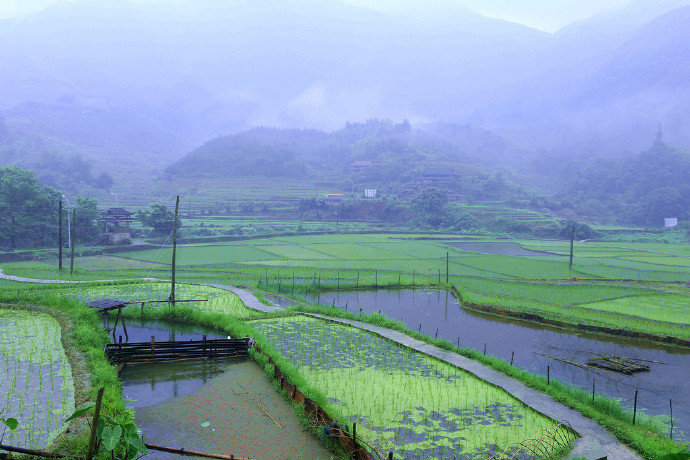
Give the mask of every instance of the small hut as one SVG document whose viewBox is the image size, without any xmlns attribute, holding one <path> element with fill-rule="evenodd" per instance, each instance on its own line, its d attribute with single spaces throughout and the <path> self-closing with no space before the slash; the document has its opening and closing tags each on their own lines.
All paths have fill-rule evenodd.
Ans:
<svg viewBox="0 0 690 460">
<path fill-rule="evenodd" d="M 133 213 L 123 208 L 117 207 L 115 208 L 110 208 L 102 213 L 99 222 L 102 226 L 103 230 L 103 240 L 107 240 L 107 244 L 129 244 L 131 238 L 130 223 L 134 221 Z"/>
</svg>

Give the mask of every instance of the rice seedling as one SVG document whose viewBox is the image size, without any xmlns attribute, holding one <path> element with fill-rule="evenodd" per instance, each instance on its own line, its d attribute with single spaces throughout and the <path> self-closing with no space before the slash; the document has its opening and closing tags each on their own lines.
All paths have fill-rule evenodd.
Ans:
<svg viewBox="0 0 690 460">
<path fill-rule="evenodd" d="M 59 323 L 47 314 L 6 309 L 0 309 L 0 410 L 4 416 L 11 416 L 19 421 L 18 427 L 6 434 L 5 443 L 30 448 L 41 448 L 51 443 L 66 426 L 64 421 L 74 409 L 74 387 L 71 368 L 61 344 L 61 333 Z"/>
<path fill-rule="evenodd" d="M 511 445 L 553 426 L 554 422 L 535 412 L 508 394 L 459 369 L 360 330 L 304 317 L 290 317 L 252 322 L 253 326 L 271 340 L 276 348 L 317 388 L 330 398 L 331 403 L 352 422 L 357 422 L 357 433 L 380 452 L 394 452 L 396 458 L 485 458 L 508 449 Z"/>
</svg>

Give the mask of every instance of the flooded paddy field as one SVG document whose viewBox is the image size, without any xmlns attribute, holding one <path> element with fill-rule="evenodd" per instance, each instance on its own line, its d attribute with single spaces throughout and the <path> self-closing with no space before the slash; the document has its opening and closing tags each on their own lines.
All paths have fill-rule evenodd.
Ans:
<svg viewBox="0 0 690 460">
<path fill-rule="evenodd" d="M 135 420 L 143 431 L 146 443 L 211 453 L 266 459 L 301 458 L 329 459 L 332 455 L 317 438 L 311 435 L 297 418 L 291 406 L 276 390 L 271 380 L 256 363 L 250 360 L 224 360 L 214 361 L 201 360 L 146 364 L 127 364 L 120 374 L 123 385 L 123 394 L 130 402 L 136 413 Z M 221 333 L 209 328 L 154 321 L 128 320 L 129 341 L 148 341 L 152 335 L 157 340 L 200 340 L 204 334 L 209 339 L 226 337 Z M 153 452 L 145 458 L 177 458 L 175 454 Z"/>
<path fill-rule="evenodd" d="M 487 354 L 500 358 L 530 372 L 546 375 L 548 366 L 551 377 L 591 391 L 594 384 L 596 393 L 620 399 L 624 406 L 632 408 L 635 390 L 639 390 L 638 409 L 642 408 L 647 414 L 667 419 L 669 415 L 669 406 L 672 399 L 675 433 L 674 437 L 679 436 L 678 429 L 690 434 L 690 349 L 592 334 L 578 334 L 521 321 L 506 320 L 496 316 L 480 314 L 464 310 L 450 292 L 426 289 L 333 291 L 306 297 L 309 301 L 335 305 L 353 312 L 380 313 L 404 323 L 411 329 L 418 330 L 432 337 L 444 338 L 456 344 L 483 352 L 485 345 Z M 609 354 L 649 360 L 650 370 L 629 376 L 598 369 L 585 369 L 563 361 L 582 365 L 595 354 Z"/>
<path fill-rule="evenodd" d="M 296 366 L 312 385 L 328 397 L 332 405 L 352 423 L 357 423 L 357 436 L 380 453 L 394 452 L 395 458 L 484 459 L 497 454 L 511 453 L 515 443 L 530 439 L 546 430 L 553 430 L 566 448 L 573 435 L 502 390 L 460 369 L 358 329 L 308 317 L 297 316 L 253 321 L 255 328 L 270 339 L 283 356 Z M 530 453 L 517 458 L 533 458 Z"/>
<path fill-rule="evenodd" d="M 0 308 L 0 416 L 16 418 L 19 424 L 15 430 L 5 430 L 4 443 L 31 448 L 43 448 L 50 444 L 66 427 L 64 421 L 73 413 L 75 406 L 75 391 L 71 367 L 61 343 L 61 326 L 51 315 L 35 311 L 17 310 Z M 0 435 L 5 428 L 4 424 L 0 429 Z"/>
</svg>

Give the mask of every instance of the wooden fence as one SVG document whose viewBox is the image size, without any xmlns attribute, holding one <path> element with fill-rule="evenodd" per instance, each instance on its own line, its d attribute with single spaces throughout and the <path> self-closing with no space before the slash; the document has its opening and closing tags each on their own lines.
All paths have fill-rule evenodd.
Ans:
<svg viewBox="0 0 690 460">
<path fill-rule="evenodd" d="M 238 339 L 224 339 L 156 342 L 152 336 L 150 342 L 107 344 L 104 351 L 110 362 L 114 364 L 146 362 L 172 361 L 194 359 L 214 359 L 243 358 L 248 356 L 250 341 L 249 337 Z"/>
</svg>

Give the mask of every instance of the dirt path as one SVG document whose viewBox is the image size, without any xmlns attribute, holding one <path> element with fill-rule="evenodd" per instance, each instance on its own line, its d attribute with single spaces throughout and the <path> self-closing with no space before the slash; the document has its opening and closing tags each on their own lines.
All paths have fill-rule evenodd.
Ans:
<svg viewBox="0 0 690 460">
<path fill-rule="evenodd" d="M 155 278 L 142 278 L 122 279 L 116 280 L 112 279 L 92 280 L 71 280 L 49 279 L 44 279 L 28 278 L 12 275 L 6 275 L 0 267 L 0 279 L 4 279 L 14 281 L 30 283 L 45 284 L 78 284 L 89 283 L 108 282 L 131 281 L 135 281 L 139 280 L 144 281 L 160 281 Z"/>
<path fill-rule="evenodd" d="M 217 284 L 210 284 L 207 286 L 230 291 L 236 294 L 245 305 L 248 308 L 266 313 L 273 313 L 282 309 L 279 307 L 266 305 L 263 303 L 250 291 L 232 286 Z"/>
</svg>

